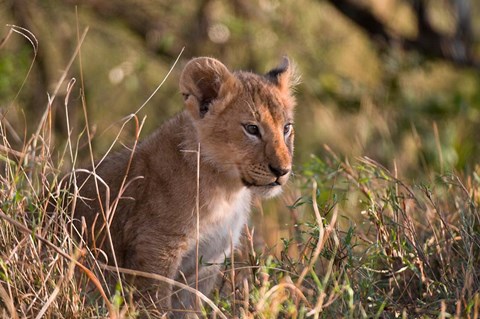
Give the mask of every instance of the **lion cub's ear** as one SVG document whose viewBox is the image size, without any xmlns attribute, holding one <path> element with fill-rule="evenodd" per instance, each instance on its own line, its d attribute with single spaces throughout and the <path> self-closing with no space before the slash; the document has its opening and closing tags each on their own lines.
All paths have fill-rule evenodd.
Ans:
<svg viewBox="0 0 480 319">
<path fill-rule="evenodd" d="M 225 103 L 213 103 L 220 102 L 219 100 L 226 97 L 232 90 L 236 80 L 232 73 L 219 61 L 215 59 L 206 57 L 201 57 L 190 60 L 185 67 L 180 78 L 180 90 L 185 100 L 185 104 L 191 115 L 196 119 L 202 118 L 209 112 L 218 112 L 224 107 Z"/>
<path fill-rule="evenodd" d="M 291 90 L 297 85 L 299 81 L 299 77 L 296 71 L 295 65 L 285 56 L 279 66 L 266 73 L 265 76 L 268 79 L 279 88 L 281 92 L 287 94 L 291 94 Z"/>
</svg>

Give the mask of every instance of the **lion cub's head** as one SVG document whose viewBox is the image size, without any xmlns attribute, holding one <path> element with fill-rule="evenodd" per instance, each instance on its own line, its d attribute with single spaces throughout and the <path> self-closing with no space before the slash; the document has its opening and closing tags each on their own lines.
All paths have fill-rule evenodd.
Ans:
<svg viewBox="0 0 480 319">
<path fill-rule="evenodd" d="M 285 57 L 282 64 L 264 75 L 260 75 L 248 72 L 230 72 L 220 61 L 210 58 L 196 58 L 187 63 L 180 80 L 180 89 L 185 99 L 185 104 L 194 124 L 201 147 L 201 154 L 212 166 L 225 173 L 236 182 L 241 183 L 260 195 L 267 197 L 277 195 L 288 179 L 292 168 L 293 142 L 294 138 L 293 119 L 295 102 L 292 93 L 295 76 L 292 66 Z"/>
</svg>

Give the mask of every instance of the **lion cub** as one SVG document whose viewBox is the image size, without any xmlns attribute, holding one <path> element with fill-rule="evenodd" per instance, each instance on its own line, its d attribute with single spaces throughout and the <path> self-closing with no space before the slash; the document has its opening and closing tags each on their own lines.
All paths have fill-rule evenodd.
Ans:
<svg viewBox="0 0 480 319">
<path fill-rule="evenodd" d="M 208 294 L 212 289 L 221 263 L 231 254 L 231 247 L 238 243 L 242 227 L 247 221 L 252 198 L 256 196 L 269 197 L 279 194 L 291 173 L 294 133 L 292 124 L 295 103 L 292 88 L 295 76 L 289 61 L 285 58 L 280 66 L 263 75 L 246 72 L 230 72 L 219 60 L 204 57 L 191 60 L 184 68 L 180 81 L 180 90 L 184 98 L 185 110 L 165 123 L 133 150 L 126 150 L 107 157 L 91 173 L 79 172 L 76 177 L 79 191 L 74 217 L 88 226 L 85 236 L 89 244 L 104 251 L 111 265 L 116 260 L 118 266 L 162 275 L 194 287 L 196 278 L 196 263 L 199 263 L 198 286 L 201 293 Z M 154 301 L 157 308 L 164 312 L 170 311 L 177 317 L 183 316 L 179 309 L 195 310 L 195 294 L 179 290 L 166 283 L 137 276 L 134 283 L 143 296 L 142 302 Z M 197 189 L 199 194 L 199 253 L 196 253 L 196 211 Z M 191 152 L 200 149 L 199 170 L 199 188 L 197 188 L 197 155 Z"/>
</svg>

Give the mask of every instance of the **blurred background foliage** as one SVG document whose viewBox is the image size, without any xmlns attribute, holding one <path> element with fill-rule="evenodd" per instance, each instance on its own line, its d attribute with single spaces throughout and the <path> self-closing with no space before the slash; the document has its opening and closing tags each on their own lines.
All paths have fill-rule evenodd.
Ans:
<svg viewBox="0 0 480 319">
<path fill-rule="evenodd" d="M 298 173 L 313 154 L 322 157 L 325 144 L 345 159 L 366 155 L 402 176 L 419 180 L 430 178 L 433 172 L 462 172 L 475 170 L 480 154 L 480 2 L 465 0 L 255 0 L 251 1 L 189 0 L 82 0 L 1 0 L 0 5 L 0 38 L 5 39 L 0 45 L 0 108 L 10 144 L 18 150 L 31 135 L 48 104 L 48 94 L 52 94 L 78 44 L 80 34 L 88 27 L 86 38 L 81 47 L 81 54 L 70 69 L 53 106 L 55 110 L 53 152 L 61 153 L 67 134 L 64 100 L 68 80 L 75 77 L 77 81 L 68 101 L 67 108 L 74 137 L 84 132 L 86 122 L 82 108 L 82 97 L 84 93 L 89 118 L 88 125 L 95 134 L 93 145 L 97 156 L 104 153 L 115 138 L 125 117 L 138 109 L 164 78 L 183 49 L 179 63 L 165 83 L 139 115 L 148 117 L 141 135 L 147 135 L 164 120 L 183 108 L 177 85 L 182 66 L 194 56 L 210 56 L 218 58 L 231 68 L 267 72 L 286 54 L 295 61 L 302 76 L 302 83 L 297 87 L 298 105 L 296 123 L 296 165 Z M 29 30 L 39 42 L 36 57 L 30 40 L 11 30 L 11 24 Z M 120 137 L 122 142 L 132 142 L 134 127 L 130 124 Z M 80 161 L 85 160 L 89 153 L 85 143 L 80 142 Z M 287 201 L 290 205 L 298 194 L 294 191 Z"/>
<path fill-rule="evenodd" d="M 67 79 L 83 75 L 90 125 L 96 129 L 95 152 L 104 152 L 117 132 L 112 125 L 137 109 L 163 79 L 182 49 L 181 61 L 161 89 L 141 113 L 148 116 L 143 134 L 149 133 L 165 119 L 183 108 L 177 85 L 180 68 L 190 57 L 207 55 L 218 58 L 231 68 L 266 72 L 286 54 L 295 60 L 303 80 L 298 87 L 297 137 L 296 146 L 297 165 L 304 163 L 310 155 L 324 153 L 323 144 L 327 144 L 335 151 L 347 157 L 368 156 L 409 177 L 434 169 L 462 171 L 472 167 L 480 154 L 480 84 L 479 71 L 480 5 L 477 1 L 371 0 L 356 1 L 316 0 L 277 1 L 161 0 L 156 1 L 44 0 L 40 1 L 4 0 L 0 2 L 1 39 L 7 37 L 10 24 L 29 29 L 38 41 L 38 53 L 24 87 L 20 90 L 34 56 L 34 50 L 28 40 L 15 33 L 7 38 L 0 51 L 0 109 L 10 124 L 12 142 L 22 143 L 35 128 L 35 122 L 47 107 L 47 93 L 51 94 L 77 45 L 79 35 L 88 27 L 86 39 L 81 48 L 81 56 L 70 70 Z M 69 101 L 68 109 L 75 132 L 82 132 L 85 122 L 81 106 L 81 85 L 78 81 Z M 62 141 L 67 136 L 63 100 L 58 98 L 55 105 L 57 116 L 54 124 L 57 140 Z"/>
</svg>

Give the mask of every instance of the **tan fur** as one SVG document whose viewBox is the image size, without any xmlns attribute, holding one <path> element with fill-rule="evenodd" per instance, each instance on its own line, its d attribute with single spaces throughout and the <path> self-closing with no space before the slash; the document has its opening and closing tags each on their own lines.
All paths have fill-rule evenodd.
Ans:
<svg viewBox="0 0 480 319">
<path fill-rule="evenodd" d="M 221 263 L 231 252 L 231 243 L 237 245 L 243 224 L 247 222 L 251 201 L 254 196 L 269 197 L 278 194 L 290 175 L 293 150 L 293 131 L 289 125 L 293 120 L 294 99 L 291 90 L 294 74 L 287 58 L 279 67 L 263 76 L 247 72 L 230 72 L 220 61 L 210 58 L 195 58 L 186 65 L 180 80 L 180 90 L 185 100 L 185 110 L 162 125 L 157 131 L 140 143 L 134 152 L 127 150 L 107 157 L 95 169 L 96 177 L 91 173 L 81 172 L 77 174 L 80 197 L 76 202 L 75 216 L 78 221 L 84 218 L 90 230 L 86 235 L 89 244 L 104 251 L 111 265 L 115 256 L 118 266 L 159 274 L 183 282 L 185 277 L 189 285 L 195 287 L 195 263 L 201 258 L 199 288 L 204 294 L 208 294 L 214 285 L 219 265 L 208 266 L 204 264 Z M 161 312 L 176 309 L 195 309 L 194 296 L 184 291 L 172 295 L 172 286 L 161 282 L 137 278 L 135 284 L 145 297 L 142 301 L 153 300 Z M 200 173 L 199 186 L 200 222 L 200 256 L 195 255 L 196 232 L 197 160 L 196 154 L 188 151 L 196 151 L 200 143 Z M 105 225 L 106 220 L 109 225 L 114 249 L 113 254 L 108 238 Z M 255 135 L 255 129 L 246 125 L 257 125 L 260 134 Z M 182 317 L 182 312 L 174 313 L 175 317 Z"/>
</svg>

